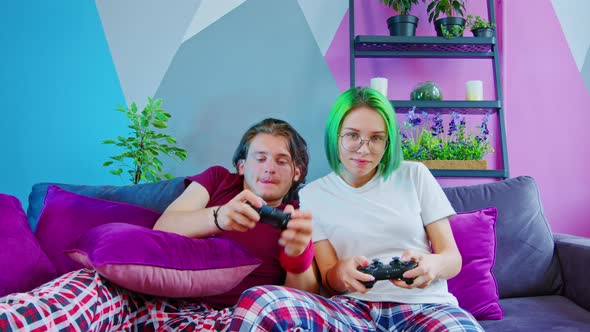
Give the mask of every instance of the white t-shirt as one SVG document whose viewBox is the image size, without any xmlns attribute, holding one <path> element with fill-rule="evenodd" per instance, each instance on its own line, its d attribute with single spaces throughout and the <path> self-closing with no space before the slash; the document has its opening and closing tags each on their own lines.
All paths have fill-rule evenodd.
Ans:
<svg viewBox="0 0 590 332">
<path fill-rule="evenodd" d="M 405 249 L 411 249 L 423 252 L 431 252 L 425 229 L 425 225 L 456 214 L 442 189 L 430 172 L 422 163 L 405 161 L 396 169 L 386 181 L 377 173 L 371 180 L 361 187 L 355 188 L 349 185 L 339 176 L 333 172 L 305 186 L 299 193 L 301 208 L 313 212 L 313 242 L 329 239 L 339 258 L 364 255 L 370 260 L 376 258 L 385 264 L 389 263 L 394 256 L 400 257 Z M 457 304 L 457 300 L 448 290 L 446 280 L 437 279 L 424 289 L 406 289 L 398 287 L 388 281 L 379 281 L 365 294 L 354 292 L 345 295 L 367 301 L 374 301 L 408 303 L 444 303 Z"/>
</svg>

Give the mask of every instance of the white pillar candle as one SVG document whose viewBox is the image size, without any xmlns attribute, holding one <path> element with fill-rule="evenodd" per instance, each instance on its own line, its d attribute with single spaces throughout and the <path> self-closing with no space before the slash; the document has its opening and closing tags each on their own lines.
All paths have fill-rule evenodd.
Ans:
<svg viewBox="0 0 590 332">
<path fill-rule="evenodd" d="M 483 100 L 483 82 L 480 80 L 473 80 L 471 81 L 467 81 L 466 84 L 466 100 L 475 101 L 479 100 Z"/>
<path fill-rule="evenodd" d="M 388 82 L 387 78 L 377 77 L 371 78 L 370 85 L 371 88 L 376 90 L 383 94 L 387 99 L 388 95 Z"/>
</svg>

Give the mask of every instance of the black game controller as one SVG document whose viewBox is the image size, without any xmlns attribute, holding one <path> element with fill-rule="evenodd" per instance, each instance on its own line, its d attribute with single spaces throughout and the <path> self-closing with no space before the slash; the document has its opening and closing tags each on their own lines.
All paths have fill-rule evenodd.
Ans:
<svg viewBox="0 0 590 332">
<path fill-rule="evenodd" d="M 414 278 L 403 278 L 402 276 L 406 271 L 414 269 L 419 265 L 414 261 L 401 261 L 399 257 L 393 257 L 392 261 L 386 265 L 381 262 L 377 259 L 373 259 L 372 263 L 365 267 L 359 267 L 358 270 L 364 273 L 369 274 L 375 277 L 375 280 L 362 283 L 368 288 L 372 288 L 376 281 L 383 280 L 400 279 L 405 281 L 410 286 L 413 282 Z"/>
<path fill-rule="evenodd" d="M 259 223 L 269 224 L 273 226 L 282 230 L 286 229 L 289 221 L 291 217 L 291 213 L 286 213 L 278 209 L 265 205 L 260 208 L 255 208 L 250 202 L 245 202 L 249 205 L 261 216 Z"/>
</svg>

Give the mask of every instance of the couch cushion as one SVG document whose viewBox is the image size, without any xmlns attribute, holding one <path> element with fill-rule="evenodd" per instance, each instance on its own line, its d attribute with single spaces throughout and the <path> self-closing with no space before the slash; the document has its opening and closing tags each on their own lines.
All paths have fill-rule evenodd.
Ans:
<svg viewBox="0 0 590 332">
<path fill-rule="evenodd" d="M 122 186 L 92 185 L 77 185 L 53 183 L 56 185 L 65 190 L 82 195 L 113 201 L 127 203 L 147 208 L 162 213 L 170 203 L 182 193 L 185 188 L 183 182 L 184 178 L 180 177 L 174 179 L 144 184 Z M 47 190 L 48 186 L 52 183 L 39 183 L 34 185 L 29 196 L 29 205 L 27 211 L 28 220 L 32 229 L 35 230 Z"/>
<path fill-rule="evenodd" d="M 39 226 L 35 234 L 40 244 L 60 275 L 83 267 L 82 265 L 73 261 L 63 251 L 76 241 L 90 229 L 99 225 L 117 222 L 122 222 L 152 228 L 159 217 L 160 213 L 139 206 L 89 197 L 69 192 L 51 184 L 48 189 L 43 209 L 39 218 Z"/>
<path fill-rule="evenodd" d="M 39 245 L 30 228 L 20 202 L 16 197 L 4 194 L 0 194 L 0 236 L 2 249 L 0 251 L 0 297 L 11 293 L 29 291 L 38 286 L 56 277 L 56 272 L 54 266 Z"/>
<path fill-rule="evenodd" d="M 564 282 L 564 291 L 563 295 L 570 299 L 590 312 L 590 287 L 588 287 L 588 277 L 590 273 L 590 238 L 564 234 L 553 234 L 557 252 L 562 270 L 562 275 Z"/>
<path fill-rule="evenodd" d="M 540 296 L 538 297 L 529 297 L 501 299 L 500 303 L 504 311 L 505 317 L 501 320 L 495 320 L 479 321 L 486 332 L 525 331 L 529 331 L 533 332 L 542 331 L 565 331 L 569 332 L 576 331 L 590 331 L 590 312 L 585 310 L 563 296 Z"/>
<path fill-rule="evenodd" d="M 497 243 L 496 261 L 494 268 L 494 274 L 498 282 L 500 298 L 560 294 L 563 284 L 558 260 L 554 253 L 554 242 L 548 223 L 543 212 L 538 189 L 533 178 L 523 176 L 492 183 L 470 186 L 443 188 L 446 194 L 456 211 L 462 212 L 475 210 L 494 205 L 498 211 L 496 227 Z"/>
<path fill-rule="evenodd" d="M 236 243 L 224 237 L 214 237 L 198 239 L 190 238 L 176 234 L 123 223 L 112 223 L 92 228 L 75 243 L 67 252 L 70 257 L 86 266 L 95 268 L 102 276 L 119 285 L 132 290 L 152 295 L 168 297 L 198 297 L 218 295 L 229 291 L 241 282 L 243 278 L 260 265 L 262 261 L 248 253 Z"/>
<path fill-rule="evenodd" d="M 498 302 L 499 298 L 497 284 L 492 272 L 495 260 L 496 246 L 495 226 L 497 211 L 495 207 L 491 207 L 471 212 L 462 212 L 451 218 L 450 225 L 462 258 L 462 269 L 456 276 L 448 280 L 448 287 L 450 292 L 455 295 L 461 308 L 468 310 L 477 319 L 502 319 L 503 315 L 502 310 Z"/>
</svg>

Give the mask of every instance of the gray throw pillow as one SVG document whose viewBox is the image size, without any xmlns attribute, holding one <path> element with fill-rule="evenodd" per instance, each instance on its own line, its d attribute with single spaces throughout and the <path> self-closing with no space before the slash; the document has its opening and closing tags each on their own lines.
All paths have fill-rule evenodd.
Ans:
<svg viewBox="0 0 590 332">
<path fill-rule="evenodd" d="M 160 212 L 164 211 L 168 205 L 184 191 L 183 177 L 151 183 L 122 186 L 98 185 L 82 185 L 51 183 L 38 183 L 33 185 L 31 193 L 29 195 L 29 205 L 27 211 L 27 215 L 29 224 L 34 231 L 36 228 L 39 216 L 41 212 L 47 191 L 48 185 L 54 184 L 65 190 L 78 194 L 113 201 L 126 203 L 140 206 Z"/>
<path fill-rule="evenodd" d="M 498 283 L 500 298 L 560 294 L 563 286 L 559 262 L 554 253 L 554 245 L 553 236 L 544 214 L 537 185 L 532 177 L 524 176 L 514 178 L 492 183 L 470 186 L 465 186 L 444 188 L 444 191 L 457 212 L 463 212 L 476 210 L 491 206 L 496 207 L 498 212 L 496 225 L 497 245 L 496 259 L 493 271 Z"/>
</svg>

